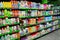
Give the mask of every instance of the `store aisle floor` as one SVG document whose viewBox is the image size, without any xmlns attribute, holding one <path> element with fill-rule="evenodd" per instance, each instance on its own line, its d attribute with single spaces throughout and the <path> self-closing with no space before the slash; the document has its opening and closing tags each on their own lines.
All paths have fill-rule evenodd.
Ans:
<svg viewBox="0 0 60 40">
<path fill-rule="evenodd" d="M 56 31 L 51 33 L 38 39 L 36 40 L 60 40 L 60 30 L 58 30 Z"/>
</svg>

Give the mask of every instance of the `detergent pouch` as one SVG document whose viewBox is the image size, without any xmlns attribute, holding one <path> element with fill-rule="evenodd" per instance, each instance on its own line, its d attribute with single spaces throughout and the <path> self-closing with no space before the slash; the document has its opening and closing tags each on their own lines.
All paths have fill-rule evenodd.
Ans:
<svg viewBox="0 0 60 40">
<path fill-rule="evenodd" d="M 4 3 L 0 2 L 0 8 L 3 8 L 3 4 Z"/>
</svg>

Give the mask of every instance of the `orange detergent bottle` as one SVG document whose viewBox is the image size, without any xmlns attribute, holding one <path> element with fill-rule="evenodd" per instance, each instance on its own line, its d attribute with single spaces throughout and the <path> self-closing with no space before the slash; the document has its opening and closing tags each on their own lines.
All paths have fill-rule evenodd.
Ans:
<svg viewBox="0 0 60 40">
<path fill-rule="evenodd" d="M 18 16 L 18 10 L 12 10 L 13 16 L 16 17 Z"/>
</svg>

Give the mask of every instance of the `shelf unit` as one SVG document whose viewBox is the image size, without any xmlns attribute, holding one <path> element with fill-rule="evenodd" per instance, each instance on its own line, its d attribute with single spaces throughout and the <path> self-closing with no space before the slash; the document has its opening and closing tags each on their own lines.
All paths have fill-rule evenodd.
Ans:
<svg viewBox="0 0 60 40">
<path fill-rule="evenodd" d="M 25 28 L 32 27 L 43 23 L 42 23 L 53 22 L 53 21 L 60 20 L 60 19 L 57 18 L 57 19 L 54 20 L 53 19 L 49 21 L 42 21 L 43 22 L 37 23 L 32 25 L 29 25 L 27 24 L 26 26 L 21 26 L 20 24 L 21 24 L 21 22 L 18 23 L 17 22 L 13 24 L 6 24 L 4 25 L 4 24 L 0 25 L 0 29 L 6 27 L 6 26 L 16 26 L 16 25 L 19 25 L 19 27 L 25 29 Z M 0 19 L 5 19 L 5 18 L 19 18 L 19 21 L 21 19 L 39 18 L 44 16 L 44 17 L 48 17 L 48 16 L 57 16 L 60 15 L 60 13 L 59 14 L 53 14 L 53 15 L 42 15 L 42 16 L 25 16 L 25 17 L 19 17 L 19 16 L 15 17 L 14 16 L 0 16 Z M 13 38 L 13 40 L 21 40 L 21 38 L 28 36 L 37 32 L 39 32 L 43 30 L 45 30 L 49 28 L 52 28 L 53 26 L 60 25 L 59 23 L 51 26 L 49 26 L 42 29 L 35 31 L 31 33 L 27 33 L 27 34 L 20 36 L 20 38 Z M 52 9 L 35 9 L 35 8 L 21 8 L 21 9 L 12 9 L 12 8 L 1 8 L 0 10 L 4 10 L 7 9 L 7 10 L 40 10 L 40 11 L 51 11 Z M 4 34 L 0 34 L 0 37 L 4 36 L 9 34 L 10 35 L 15 33 L 19 33 L 20 32 L 20 30 L 15 30 L 14 32 L 13 31 L 12 32 L 4 33 Z M 52 31 L 45 34 L 44 34 L 38 37 L 33 39 L 33 40 L 36 40 L 36 39 L 46 35 L 46 34 L 48 34 L 56 30 L 57 30 L 56 28 L 55 30 Z M 58 29 L 59 29 L 59 28 Z"/>
</svg>

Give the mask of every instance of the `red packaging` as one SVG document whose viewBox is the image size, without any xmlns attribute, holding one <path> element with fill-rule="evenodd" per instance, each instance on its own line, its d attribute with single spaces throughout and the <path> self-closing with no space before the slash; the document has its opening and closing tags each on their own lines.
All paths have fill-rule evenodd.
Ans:
<svg viewBox="0 0 60 40">
<path fill-rule="evenodd" d="M 35 27 L 37 32 L 39 30 L 39 26 L 38 25 Z"/>
<path fill-rule="evenodd" d="M 31 35 L 33 39 L 36 37 L 37 33 L 38 32 L 34 33 Z"/>
<path fill-rule="evenodd" d="M 39 19 L 38 17 L 37 22 L 40 23 L 42 19 L 40 17 Z"/>
<path fill-rule="evenodd" d="M 27 2 L 29 8 L 31 8 L 31 3 L 33 2 Z"/>
<path fill-rule="evenodd" d="M 20 11 L 16 10 L 12 10 L 13 16 L 16 17 L 20 14 L 17 13 Z"/>
</svg>

